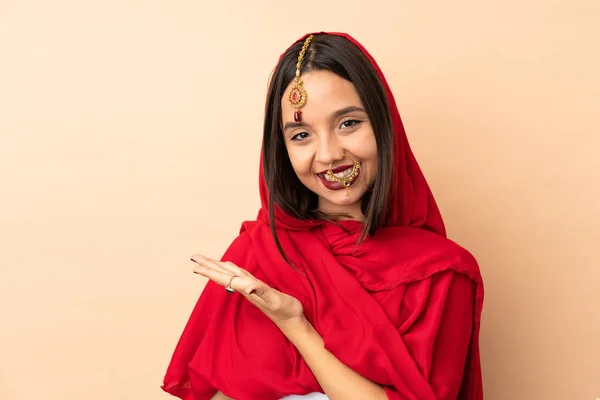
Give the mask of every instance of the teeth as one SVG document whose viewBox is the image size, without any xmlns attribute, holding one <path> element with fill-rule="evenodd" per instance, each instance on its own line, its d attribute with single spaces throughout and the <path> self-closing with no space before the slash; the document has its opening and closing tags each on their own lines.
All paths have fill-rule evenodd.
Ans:
<svg viewBox="0 0 600 400">
<path fill-rule="evenodd" d="M 344 178 L 350 175 L 352 171 L 352 168 L 348 168 L 340 173 L 336 174 L 335 175 L 340 178 Z"/>
<path fill-rule="evenodd" d="M 349 168 L 341 172 L 333 174 L 338 178 L 341 179 L 348 177 L 351 173 L 352 172 L 352 168 Z M 324 174 L 326 180 L 331 181 L 329 182 L 333 182 L 337 181 L 333 178 L 329 176 L 329 174 L 325 173 L 327 174 Z"/>
</svg>

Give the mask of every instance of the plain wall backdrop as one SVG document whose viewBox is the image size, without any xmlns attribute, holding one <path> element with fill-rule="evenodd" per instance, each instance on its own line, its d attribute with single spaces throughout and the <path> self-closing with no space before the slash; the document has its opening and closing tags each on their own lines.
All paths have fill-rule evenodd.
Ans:
<svg viewBox="0 0 600 400">
<path fill-rule="evenodd" d="M 451 238 L 472 251 L 480 262 L 487 289 L 481 337 L 486 399 L 586 400 L 600 397 L 600 199 L 600 134 L 597 127 L 600 110 L 600 1 L 461 1 L 295 1 L 9 0 L 0 2 L 0 398 L 8 400 L 168 399 L 159 386 L 178 337 L 205 282 L 192 273 L 189 256 L 196 251 L 219 258 L 236 235 L 243 220 L 255 218 L 259 205 L 257 177 L 267 79 L 281 52 L 307 31 L 346 31 L 363 43 L 380 64 L 394 92 L 411 144 L 439 202 Z"/>
</svg>

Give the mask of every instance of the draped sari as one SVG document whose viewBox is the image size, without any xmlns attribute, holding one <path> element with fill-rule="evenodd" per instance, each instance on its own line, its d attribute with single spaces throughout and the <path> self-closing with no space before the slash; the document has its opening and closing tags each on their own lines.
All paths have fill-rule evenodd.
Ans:
<svg viewBox="0 0 600 400">
<path fill-rule="evenodd" d="M 372 56 L 348 34 L 330 33 L 344 37 L 356 45 L 368 58 L 376 69 L 385 88 L 390 106 L 395 137 L 392 207 L 383 227 L 356 247 L 363 223 L 349 220 L 334 223 L 322 221 L 296 219 L 275 207 L 275 224 L 278 237 L 286 254 L 301 273 L 293 269 L 284 261 L 275 244 L 269 227 L 268 196 L 261 163 L 259 184 L 262 206 L 255 221 L 244 221 L 239 234 L 221 258 L 246 269 L 269 285 L 298 299 L 303 305 L 306 317 L 323 338 L 325 347 L 342 362 L 363 376 L 383 386 L 389 398 L 419 400 L 464 399 L 474 400 L 483 399 L 479 347 L 479 333 L 483 299 L 483 284 L 477 262 L 469 252 L 446 237 L 443 221 L 430 189 L 412 153 L 391 90 Z M 266 316 L 239 293 L 230 295 L 219 285 L 209 282 L 198 300 L 180 338 L 167 370 L 162 387 L 166 392 L 185 400 L 207 400 L 217 391 L 239 400 L 276 400 L 291 394 L 304 394 L 323 391 L 297 350 Z"/>
</svg>

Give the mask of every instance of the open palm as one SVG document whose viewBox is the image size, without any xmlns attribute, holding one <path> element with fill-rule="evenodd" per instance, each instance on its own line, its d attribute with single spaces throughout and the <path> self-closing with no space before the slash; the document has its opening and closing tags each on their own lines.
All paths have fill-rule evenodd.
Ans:
<svg viewBox="0 0 600 400">
<path fill-rule="evenodd" d="M 230 285 L 231 289 L 241 294 L 254 304 L 278 326 L 283 326 L 296 320 L 303 318 L 304 314 L 302 305 L 298 299 L 272 288 L 263 282 L 259 280 L 247 271 L 230 262 L 223 262 L 208 258 L 196 253 L 191 259 L 197 264 L 194 267 L 194 272 L 207 278 L 220 285 L 225 286 Z"/>
</svg>

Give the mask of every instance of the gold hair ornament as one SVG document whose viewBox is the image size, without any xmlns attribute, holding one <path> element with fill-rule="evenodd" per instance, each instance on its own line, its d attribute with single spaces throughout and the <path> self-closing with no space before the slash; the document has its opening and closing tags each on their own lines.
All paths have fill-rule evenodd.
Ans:
<svg viewBox="0 0 600 400">
<path fill-rule="evenodd" d="M 301 68 L 305 53 L 309 46 L 314 36 L 315 35 L 310 35 L 305 41 L 301 50 L 299 54 L 298 59 L 296 66 L 296 72 L 294 80 L 294 83 L 288 96 L 288 100 L 292 107 L 295 108 L 294 117 L 294 122 L 301 122 L 302 112 L 299 110 L 306 104 L 307 96 L 306 90 L 304 89 L 302 80 L 300 78 L 300 74 Z"/>
</svg>

